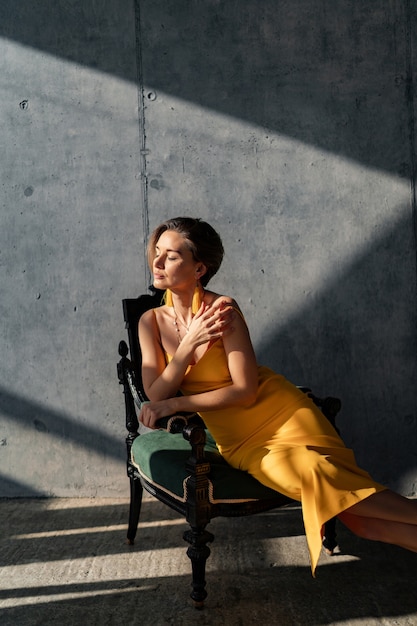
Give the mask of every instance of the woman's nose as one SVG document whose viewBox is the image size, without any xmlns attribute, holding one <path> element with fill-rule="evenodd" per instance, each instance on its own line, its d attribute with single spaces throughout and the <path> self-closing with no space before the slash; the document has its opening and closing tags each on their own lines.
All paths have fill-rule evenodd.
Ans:
<svg viewBox="0 0 417 626">
<path fill-rule="evenodd" d="M 154 266 L 157 268 L 163 268 L 164 266 L 164 261 L 161 255 L 155 259 L 154 260 Z"/>
</svg>

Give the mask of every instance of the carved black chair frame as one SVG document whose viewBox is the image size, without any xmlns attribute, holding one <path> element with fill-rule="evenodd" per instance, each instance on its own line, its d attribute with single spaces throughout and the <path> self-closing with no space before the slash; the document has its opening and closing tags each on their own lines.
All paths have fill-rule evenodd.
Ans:
<svg viewBox="0 0 417 626">
<path fill-rule="evenodd" d="M 161 304 L 163 292 L 152 289 L 152 294 L 144 294 L 135 299 L 123 299 L 123 309 L 129 344 L 129 348 L 125 341 L 121 341 L 119 345 L 120 360 L 117 367 L 119 383 L 122 384 L 125 401 L 126 427 L 128 432 L 126 439 L 127 455 L 127 474 L 130 481 L 130 504 L 127 541 L 130 545 L 134 544 L 138 526 L 142 501 L 143 489 L 184 517 L 189 525 L 189 529 L 182 536 L 189 545 L 187 553 L 192 565 L 192 589 L 191 596 L 197 609 L 202 608 L 207 595 L 205 577 L 206 561 L 210 554 L 210 550 L 207 544 L 213 541 L 214 535 L 205 529 L 211 519 L 219 516 L 228 517 L 246 516 L 285 506 L 294 502 L 287 497 L 277 492 L 274 498 L 252 500 L 233 503 L 212 503 L 209 496 L 210 463 L 205 454 L 206 433 L 205 425 L 197 414 L 170 419 L 169 431 L 175 433 L 181 432 L 190 445 L 190 455 L 186 465 L 188 477 L 186 501 L 181 502 L 167 494 L 165 490 L 159 489 L 140 474 L 132 462 L 131 455 L 132 444 L 139 435 L 139 427 L 136 408 L 146 399 L 141 380 L 141 356 L 138 338 L 138 320 L 144 312 Z M 335 425 L 335 418 L 340 409 L 340 400 L 328 397 L 323 400 L 314 396 L 308 388 L 303 388 L 320 408 L 326 417 Z M 325 526 L 326 548 L 332 550 L 336 545 L 335 520 L 330 520 Z M 160 427 L 166 427 L 166 422 Z"/>
</svg>

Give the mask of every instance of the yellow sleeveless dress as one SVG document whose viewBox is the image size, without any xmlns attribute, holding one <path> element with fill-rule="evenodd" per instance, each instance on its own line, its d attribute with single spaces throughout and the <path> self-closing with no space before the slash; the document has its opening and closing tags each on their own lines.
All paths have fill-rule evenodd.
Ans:
<svg viewBox="0 0 417 626">
<path fill-rule="evenodd" d="M 335 430 L 321 412 L 306 395 L 282 376 L 263 366 L 258 366 L 259 385 L 256 402 L 249 407 L 240 407 L 201 412 L 201 416 L 214 438 L 222 455 L 234 467 L 247 471 L 263 484 L 296 500 L 301 502 L 305 529 L 310 556 L 312 572 L 314 576 L 322 546 L 322 528 L 324 523 L 349 507 L 373 494 L 386 488 L 372 480 L 368 473 L 358 468 L 352 451 L 345 446 Z M 198 394 L 230 385 L 231 379 L 222 340 L 218 340 L 212 345 L 198 362 L 188 368 L 180 389 L 184 395 Z M 173 358 L 166 353 L 167 362 Z"/>
</svg>

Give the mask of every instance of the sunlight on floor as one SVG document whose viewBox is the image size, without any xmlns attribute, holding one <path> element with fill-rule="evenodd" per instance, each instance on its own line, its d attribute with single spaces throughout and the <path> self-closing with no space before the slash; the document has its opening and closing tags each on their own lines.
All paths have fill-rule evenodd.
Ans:
<svg viewBox="0 0 417 626">
<path fill-rule="evenodd" d="M 55 531 L 47 531 L 36 533 L 32 533 L 17 535 L 12 535 L 9 539 L 16 540 L 24 540 L 75 535 L 84 535 L 90 533 L 100 533 L 116 531 L 126 532 L 126 524 L 118 524 L 120 525 L 102 526 L 83 528 L 78 528 Z M 184 519 L 178 519 L 176 520 L 166 520 L 150 522 L 140 522 L 138 528 L 141 529 L 172 526 L 185 524 Z"/>
</svg>

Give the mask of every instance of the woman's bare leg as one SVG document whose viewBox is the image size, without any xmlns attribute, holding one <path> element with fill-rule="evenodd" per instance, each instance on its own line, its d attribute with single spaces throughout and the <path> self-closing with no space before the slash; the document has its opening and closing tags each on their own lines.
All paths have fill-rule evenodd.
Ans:
<svg viewBox="0 0 417 626">
<path fill-rule="evenodd" d="M 338 517 L 351 531 L 362 537 L 369 539 L 397 545 L 417 553 L 417 500 L 410 500 L 389 490 L 385 490 L 372 495 L 341 513 Z"/>
<path fill-rule="evenodd" d="M 347 509 L 346 512 L 357 515 L 417 525 L 417 499 L 410 499 L 400 495 L 388 489 L 376 493 L 361 501 Z"/>
</svg>

